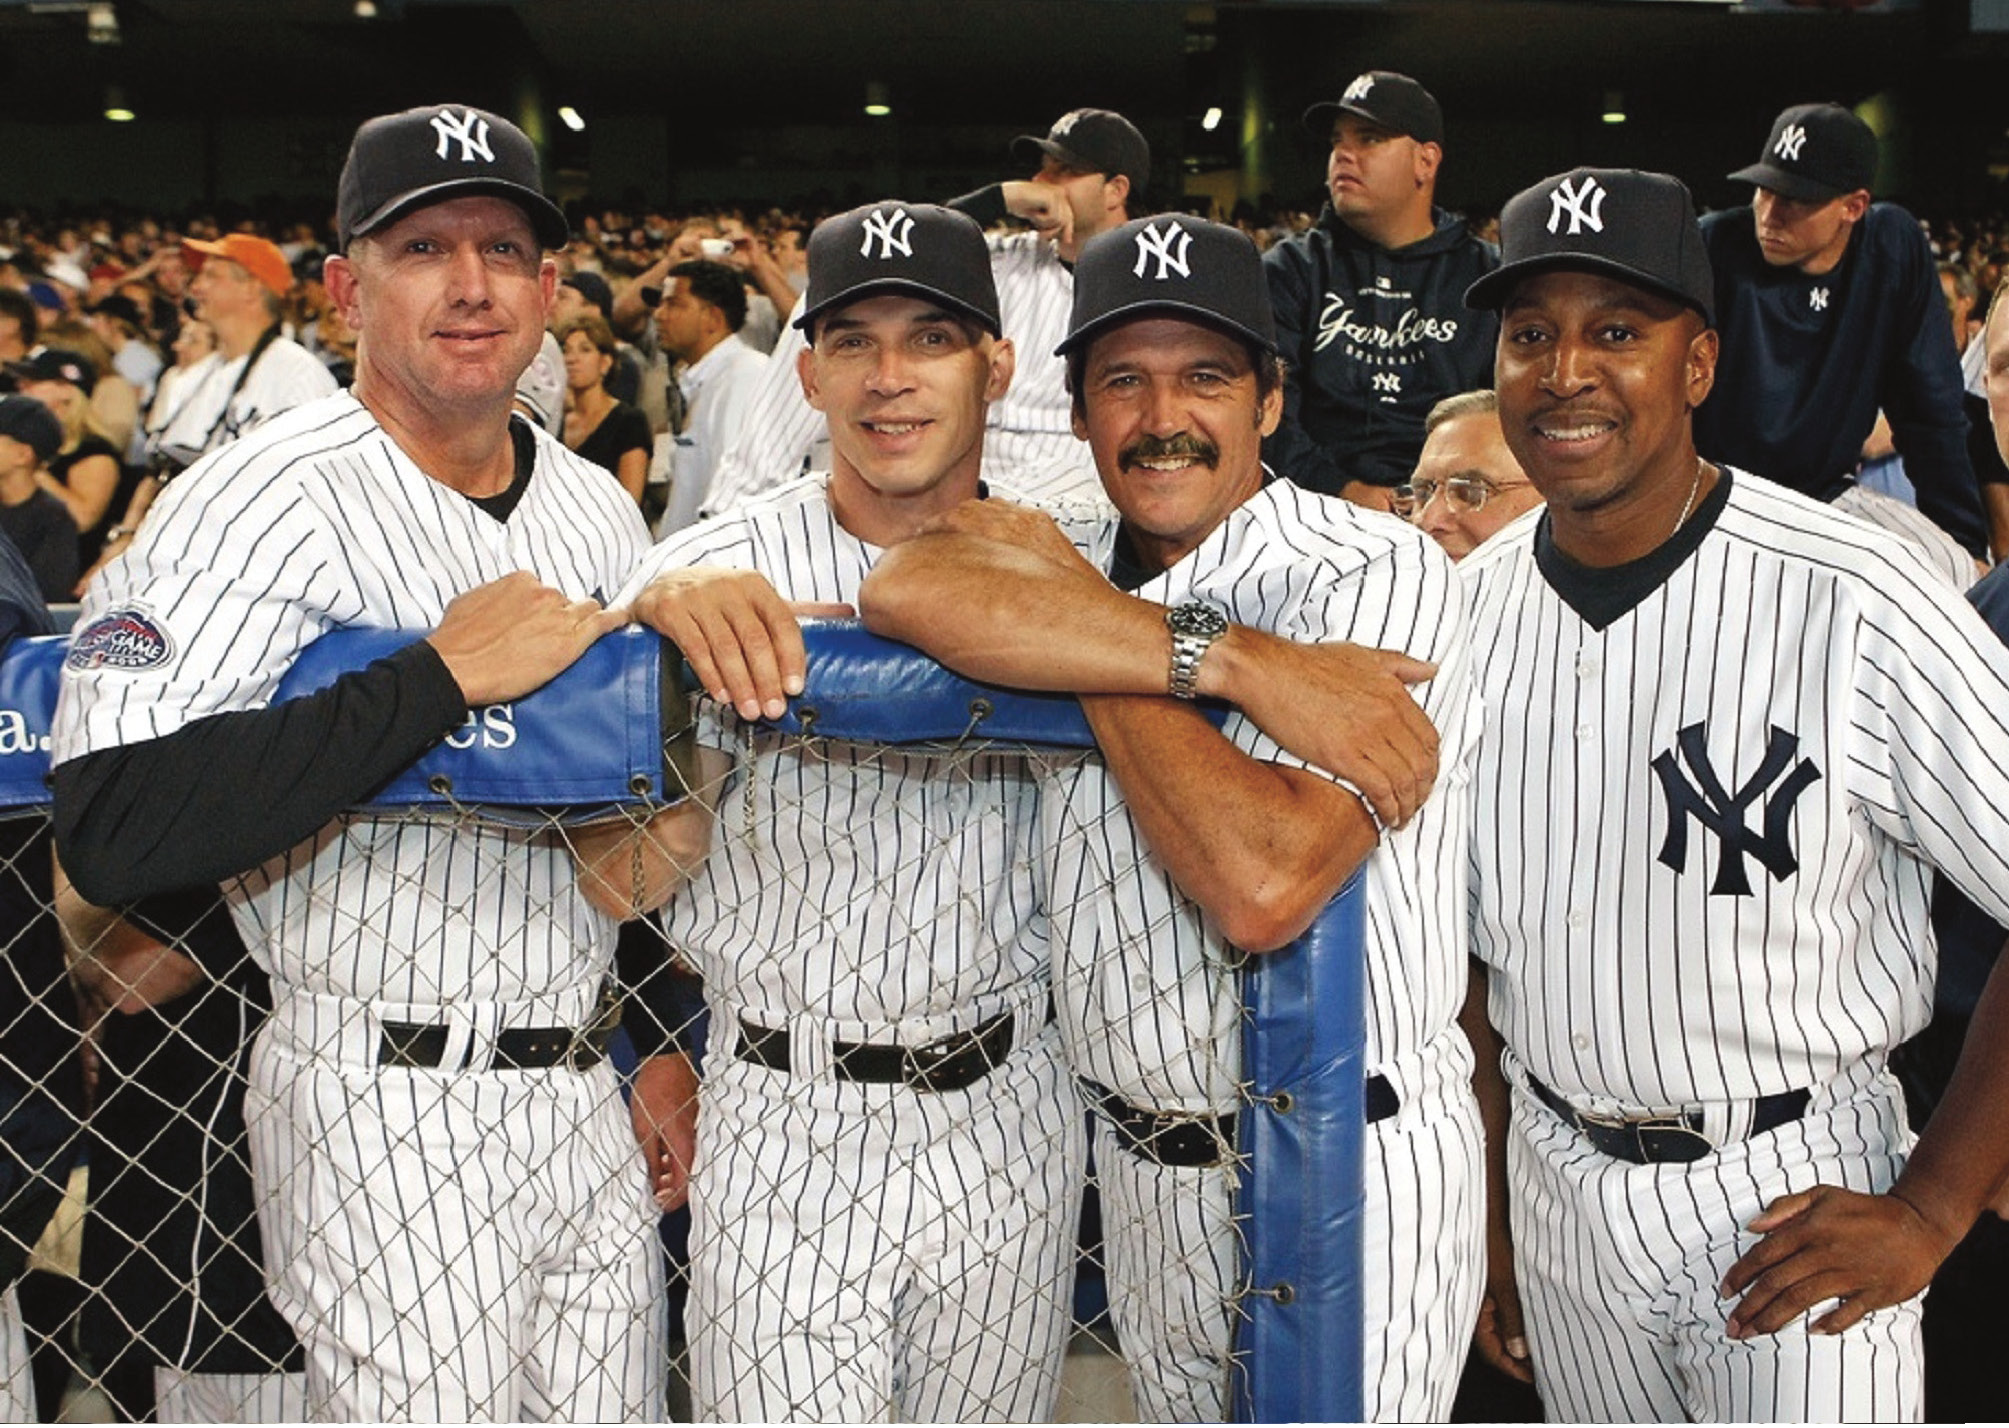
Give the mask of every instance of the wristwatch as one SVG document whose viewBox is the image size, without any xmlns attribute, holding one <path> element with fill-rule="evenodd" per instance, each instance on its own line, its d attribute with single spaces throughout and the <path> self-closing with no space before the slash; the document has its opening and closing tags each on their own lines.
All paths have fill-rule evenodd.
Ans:
<svg viewBox="0 0 2009 1428">
<path fill-rule="evenodd" d="M 1211 644 L 1226 634 L 1229 624 L 1219 612 L 1202 603 L 1188 602 L 1169 609 L 1165 618 L 1172 637 L 1168 690 L 1173 696 L 1189 700 L 1195 697 L 1200 663 Z"/>
</svg>

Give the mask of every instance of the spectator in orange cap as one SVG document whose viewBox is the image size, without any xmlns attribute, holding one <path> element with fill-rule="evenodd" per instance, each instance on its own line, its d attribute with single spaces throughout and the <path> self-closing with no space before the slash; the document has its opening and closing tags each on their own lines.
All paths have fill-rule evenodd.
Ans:
<svg viewBox="0 0 2009 1428">
<path fill-rule="evenodd" d="M 163 484 L 198 459 L 278 413 L 338 390 L 328 367 L 280 331 L 281 303 L 293 285 L 292 269 L 276 244 L 254 235 L 233 232 L 216 241 L 186 240 L 180 247 L 184 262 L 195 272 L 189 290 L 199 316 L 215 333 L 217 350 L 176 382 L 171 410 L 158 414 L 148 428 L 148 468 L 119 522 L 107 533 L 101 565 L 121 552 Z"/>
</svg>

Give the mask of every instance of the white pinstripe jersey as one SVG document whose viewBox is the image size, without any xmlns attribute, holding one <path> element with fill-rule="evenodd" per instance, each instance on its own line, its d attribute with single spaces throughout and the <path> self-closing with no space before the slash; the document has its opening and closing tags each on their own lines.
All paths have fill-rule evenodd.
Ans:
<svg viewBox="0 0 2009 1428">
<path fill-rule="evenodd" d="M 1472 894 L 1475 953 L 1491 966 L 1491 1017 L 1530 1071 L 1557 1091 L 1651 1109 L 1692 1108 L 1819 1084 L 1919 1031 L 1928 1019 L 1937 956 L 1926 913 L 1934 864 L 1998 919 L 2009 918 L 2009 652 L 1906 542 L 1768 482 L 1735 472 L 1721 512 L 1696 549 L 1638 604 L 1598 630 L 1561 599 L 1536 562 L 1540 512 L 1530 512 L 1465 560 L 1478 682 L 1488 728 L 1475 757 Z"/>
<path fill-rule="evenodd" d="M 167 489 L 134 545 L 90 587 L 79 628 L 110 611 L 140 608 L 166 638 L 163 656 L 144 669 L 65 670 L 53 733 L 55 760 L 162 736 L 206 715 L 264 706 L 299 650 L 330 629 L 354 626 L 431 630 L 454 596 L 513 571 L 527 571 L 576 599 L 613 590 L 648 543 L 638 511 L 609 475 L 537 431 L 534 476 L 506 523 L 424 474 L 346 392 L 290 411 L 194 466 Z M 571 856 L 556 836 L 504 828 L 343 816 L 315 837 L 246 874 L 228 889 L 240 930 L 262 966 L 289 988 L 406 1003 L 527 999 L 596 980 L 610 963 L 615 924 L 578 895 Z"/>
<path fill-rule="evenodd" d="M 1053 354 L 1066 332 L 1072 300 L 1072 275 L 1050 243 L 1029 232 L 988 238 L 1004 334 L 1013 340 L 1017 366 L 1009 391 L 988 409 L 984 466 L 987 480 L 1018 492 L 1026 499 L 1049 504 L 1079 501 L 1099 506 L 1105 501 L 1088 445 L 1073 436 L 1064 361 Z M 803 399 L 797 367 L 805 336 L 793 325 L 803 309 L 798 302 L 749 401 L 741 430 L 716 471 L 705 509 L 711 513 L 726 513 L 756 495 L 797 477 L 826 440 L 824 418 Z"/>
<path fill-rule="evenodd" d="M 840 1038 L 871 1039 L 898 1025 L 909 1042 L 970 1026 L 972 1010 L 988 1015 L 1044 990 L 1048 974 L 1047 929 L 1037 909 L 1032 851 L 1036 786 L 1023 755 L 984 753 L 943 757 L 775 734 L 745 725 L 732 712 L 707 704 L 697 733 L 700 744 L 735 753 L 737 767 L 720 798 L 711 854 L 666 911 L 669 940 L 701 971 L 709 994 L 770 1027 L 814 1017 Z M 856 602 L 859 584 L 882 552 L 841 528 L 827 502 L 824 476 L 817 473 L 667 538 L 647 555 L 620 598 L 631 601 L 658 573 L 685 566 L 710 565 L 757 570 L 788 600 Z"/>
<path fill-rule="evenodd" d="M 1224 520 L 1189 556 L 1133 593 L 1167 605 L 1199 600 L 1235 622 L 1299 641 L 1345 641 L 1397 649 L 1439 664 L 1439 675 L 1414 692 L 1441 734 L 1443 775 L 1421 813 L 1403 830 L 1389 835 L 1367 860 L 1366 1066 L 1378 1070 L 1416 1053 L 1455 1022 L 1467 982 L 1463 844 L 1468 820 L 1464 752 L 1474 732 L 1468 700 L 1469 660 L 1461 589 L 1450 562 L 1429 538 L 1405 522 L 1274 479 Z M 1146 1108 L 1200 1112 L 1232 1105 L 1240 1072 L 1239 993 L 1230 971 L 1241 959 L 1147 849 L 1113 779 L 1099 760 L 1059 765 L 1043 795 L 1043 841 L 1054 939 L 1056 1000 L 1076 1070 Z M 1242 751 L 1267 762 L 1306 767 L 1236 712 L 1223 730 Z M 1086 552 L 1106 569 L 1116 522 L 1110 520 Z"/>
</svg>

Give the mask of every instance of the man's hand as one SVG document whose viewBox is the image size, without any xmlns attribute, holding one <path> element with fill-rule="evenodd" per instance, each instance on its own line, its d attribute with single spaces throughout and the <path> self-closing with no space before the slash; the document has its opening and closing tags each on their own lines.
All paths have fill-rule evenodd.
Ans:
<svg viewBox="0 0 2009 1428">
<path fill-rule="evenodd" d="M 1041 236 L 1051 238 L 1061 245 L 1071 243 L 1073 213 L 1063 191 L 1055 185 L 1029 180 L 1010 180 L 1001 184 L 1002 196 L 1008 212 L 1031 225 Z"/>
<path fill-rule="evenodd" d="M 1052 574 L 1094 579 L 1099 585 L 1107 583 L 1079 552 L 1047 512 L 999 499 L 970 499 L 925 523 L 918 534 L 957 534 L 990 541 L 1020 553 L 1037 556 L 1053 568 Z"/>
<path fill-rule="evenodd" d="M 1504 1235 L 1489 1227 L 1486 1286 L 1474 1332 L 1474 1345 L 1487 1363 L 1502 1373 L 1522 1383 L 1532 1384 L 1534 1380 L 1514 1268 L 1511 1243 Z"/>
<path fill-rule="evenodd" d="M 567 833 L 583 893 L 595 907 L 623 922 L 664 906 L 709 850 L 710 812 L 695 798 L 659 810 L 644 822 L 627 815 L 572 828 Z"/>
<path fill-rule="evenodd" d="M 694 1157 L 698 1106 L 696 1073 L 685 1053 L 676 1053 L 648 1058 L 639 1065 L 632 1082 L 630 1108 L 633 1125 L 647 1165 L 650 1185 L 660 1209 L 666 1212 L 682 1206 L 688 1199 L 690 1166 Z"/>
<path fill-rule="evenodd" d="M 88 902 L 74 889 L 59 859 L 54 866 L 55 907 L 71 972 L 79 983 L 112 1010 L 130 1014 L 173 1001 L 199 986 L 205 978 L 198 964 L 184 953 L 174 950 L 113 911 Z"/>
<path fill-rule="evenodd" d="M 1393 495 L 1391 487 L 1356 479 L 1344 482 L 1338 493 L 1343 498 L 1359 506 L 1392 513 Z"/>
<path fill-rule="evenodd" d="M 634 617 L 674 641 L 710 698 L 733 706 L 744 719 L 781 718 L 786 712 L 786 699 L 802 692 L 806 673 L 806 654 L 798 616 L 836 617 L 854 613 L 844 603 L 786 602 L 764 577 L 751 571 L 711 567 L 691 567 L 665 573 L 651 582 L 633 604 Z"/>
<path fill-rule="evenodd" d="M 574 601 L 525 572 L 516 572 L 460 595 L 449 604 L 439 625 L 428 638 L 455 679 L 470 708 L 516 699 L 538 688 L 573 664 L 597 639 L 629 622 L 626 610 L 608 610 L 592 599 Z"/>
<path fill-rule="evenodd" d="M 1960 1237 L 1934 1225 L 1918 1208 L 1898 1194 L 1871 1195 L 1822 1185 L 1778 1198 L 1748 1227 L 1764 1237 L 1728 1270 L 1721 1289 L 1725 1297 L 1742 1295 L 1727 1321 L 1730 1338 L 1744 1339 L 1777 1332 L 1825 1300 L 1842 1301 L 1810 1325 L 1813 1333 L 1841 1333 L 1871 1311 L 1906 1301 L 1922 1291 Z"/>
<path fill-rule="evenodd" d="M 1404 826 L 1427 799 L 1438 770 L 1439 734 L 1405 686 L 1432 678 L 1436 666 L 1401 653 L 1345 643 L 1302 644 L 1236 626 L 1201 662 L 1200 692 L 1234 701 L 1263 731 L 1296 756 L 1357 786 L 1381 823 L 1390 829 Z"/>
</svg>

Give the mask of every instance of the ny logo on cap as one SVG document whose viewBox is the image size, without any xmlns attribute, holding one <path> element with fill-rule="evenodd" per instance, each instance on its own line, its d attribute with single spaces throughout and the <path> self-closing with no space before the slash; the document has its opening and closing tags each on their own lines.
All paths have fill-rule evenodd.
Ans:
<svg viewBox="0 0 2009 1428">
<path fill-rule="evenodd" d="M 1342 101 L 1350 103 L 1357 103 L 1365 99 L 1375 84 L 1373 74 L 1362 74 L 1354 79 L 1343 92 Z"/>
<path fill-rule="evenodd" d="M 1050 136 L 1064 136 L 1070 132 L 1082 115 L 1082 111 L 1076 110 L 1065 115 L 1054 123 L 1050 131 Z"/>
<path fill-rule="evenodd" d="M 1789 124 L 1781 133 L 1774 147 L 1774 153 L 1779 157 L 1789 161 L 1798 162 L 1801 156 L 1801 151 L 1807 139 L 1807 132 L 1803 125 Z"/>
<path fill-rule="evenodd" d="M 1550 192 L 1551 210 L 1546 227 L 1550 234 L 1557 234 L 1565 213 L 1569 219 L 1568 236 L 1577 236 L 1587 227 L 1595 233 L 1602 233 L 1601 207 L 1607 193 L 1592 176 L 1587 175 L 1573 188 L 1568 178 L 1563 180 Z"/>
<path fill-rule="evenodd" d="M 460 147 L 459 159 L 464 162 L 484 161 L 494 163 L 494 156 L 489 144 L 490 124 L 473 110 L 469 108 L 457 120 L 449 110 L 442 110 L 429 121 L 439 137 L 435 156 L 446 160 L 450 143 L 458 141 Z"/>
<path fill-rule="evenodd" d="M 1132 275 L 1142 278 L 1150 261 L 1155 258 L 1158 264 L 1153 278 L 1158 281 L 1168 280 L 1174 270 L 1182 279 L 1191 277 L 1188 256 L 1192 237 L 1175 221 L 1163 230 L 1151 225 L 1140 231 L 1136 238 L 1137 257 Z"/>
<path fill-rule="evenodd" d="M 883 209 L 876 209 L 864 219 L 864 235 L 860 250 L 860 257 L 871 257 L 875 239 L 879 245 L 877 256 L 880 260 L 890 260 L 897 253 L 904 257 L 912 257 L 911 232 L 916 221 L 900 207 L 889 212 Z"/>
</svg>

